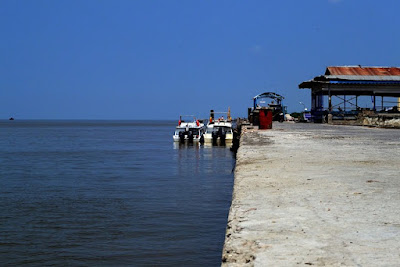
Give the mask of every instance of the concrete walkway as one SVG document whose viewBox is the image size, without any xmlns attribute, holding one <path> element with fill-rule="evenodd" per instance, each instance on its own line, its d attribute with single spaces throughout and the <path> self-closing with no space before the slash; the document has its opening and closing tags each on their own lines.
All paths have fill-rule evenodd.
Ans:
<svg viewBox="0 0 400 267">
<path fill-rule="evenodd" d="M 234 191 L 223 255 L 223 266 L 400 266 L 400 130 L 311 124 L 277 124 L 271 130 L 257 131 L 249 130 L 242 135 L 240 147 L 238 151 L 235 175 Z"/>
</svg>

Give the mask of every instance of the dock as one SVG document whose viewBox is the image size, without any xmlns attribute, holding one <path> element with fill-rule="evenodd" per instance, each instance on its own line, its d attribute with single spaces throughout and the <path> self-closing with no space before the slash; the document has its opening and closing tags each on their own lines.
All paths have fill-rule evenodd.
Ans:
<svg viewBox="0 0 400 267">
<path fill-rule="evenodd" d="M 242 129 L 240 144 L 237 154 L 233 195 L 229 216 L 222 258 L 222 266 L 399 266 L 400 259 L 400 130 L 324 124 L 274 123 L 273 129 L 267 130 Z"/>
</svg>

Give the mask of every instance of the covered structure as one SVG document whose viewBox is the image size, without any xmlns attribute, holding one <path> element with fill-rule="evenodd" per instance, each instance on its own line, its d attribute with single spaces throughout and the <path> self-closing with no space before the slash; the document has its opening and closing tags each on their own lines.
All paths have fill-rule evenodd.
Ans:
<svg viewBox="0 0 400 267">
<path fill-rule="evenodd" d="M 272 121 L 278 121 L 283 122 L 285 117 L 286 110 L 286 106 L 283 106 L 283 101 L 284 97 L 283 96 L 273 92 L 265 92 L 258 95 L 253 98 L 253 107 L 248 109 L 248 118 L 250 122 L 254 125 L 259 125 L 260 121 L 260 114 L 264 112 L 267 109 L 272 112 Z M 267 103 L 267 99 L 272 100 L 271 102 Z M 264 111 L 260 113 L 261 109 Z"/>
<path fill-rule="evenodd" d="M 359 96 L 370 96 L 372 104 L 371 110 L 376 112 L 379 106 L 381 111 L 385 110 L 384 101 L 384 97 L 395 97 L 400 98 L 400 67 L 364 67 L 360 66 L 335 66 L 327 67 L 324 75 L 317 76 L 311 80 L 305 81 L 299 84 L 299 88 L 303 89 L 307 88 L 311 89 L 311 109 L 312 121 L 317 122 L 322 122 L 325 114 L 341 115 L 344 119 L 347 116 L 355 116 L 362 110 L 358 103 Z M 338 105 L 332 105 L 332 97 L 338 97 L 342 102 L 344 110 Z M 328 106 L 324 107 L 324 96 L 328 97 Z M 395 113 L 397 111 L 398 100 L 390 106 L 396 106 Z M 376 102 L 381 100 L 380 105 Z M 337 111 L 334 109 L 338 107 Z"/>
</svg>

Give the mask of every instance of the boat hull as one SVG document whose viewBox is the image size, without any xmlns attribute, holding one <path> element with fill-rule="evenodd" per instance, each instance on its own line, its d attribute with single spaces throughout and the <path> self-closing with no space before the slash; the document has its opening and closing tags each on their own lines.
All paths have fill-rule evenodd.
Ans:
<svg viewBox="0 0 400 267">
<path fill-rule="evenodd" d="M 173 141 L 176 142 L 180 142 L 181 140 L 179 136 L 175 135 L 173 137 Z M 201 137 L 195 137 L 191 140 L 194 142 L 199 142 L 201 141 Z M 185 136 L 183 141 L 188 142 L 190 141 L 188 137 L 189 136 Z"/>
<path fill-rule="evenodd" d="M 207 143 L 213 143 L 213 139 L 212 134 L 205 134 L 204 137 L 204 142 Z M 233 138 L 233 134 L 226 134 L 225 141 L 225 143 L 232 143 Z M 218 144 L 219 143 L 221 142 L 221 138 L 219 136 L 216 140 Z"/>
</svg>

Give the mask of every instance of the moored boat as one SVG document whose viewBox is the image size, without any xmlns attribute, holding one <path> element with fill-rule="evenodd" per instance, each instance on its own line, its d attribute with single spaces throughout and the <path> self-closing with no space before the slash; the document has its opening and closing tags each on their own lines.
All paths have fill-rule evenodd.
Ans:
<svg viewBox="0 0 400 267">
<path fill-rule="evenodd" d="M 195 118 L 191 121 L 185 121 L 181 118 L 184 117 L 189 117 L 187 116 L 180 116 L 180 118 L 178 124 L 176 127 L 173 137 L 174 142 L 186 142 L 184 141 L 193 142 L 203 142 L 204 140 L 205 126 L 203 122 L 202 121 Z"/>
<path fill-rule="evenodd" d="M 232 143 L 233 138 L 232 121 L 230 114 L 230 110 L 227 112 L 215 112 L 211 109 L 209 122 L 208 122 L 206 131 L 204 135 L 204 139 L 205 143 L 220 144 L 228 144 Z M 214 118 L 215 114 L 227 114 L 226 120 L 223 115 L 217 119 Z"/>
</svg>

